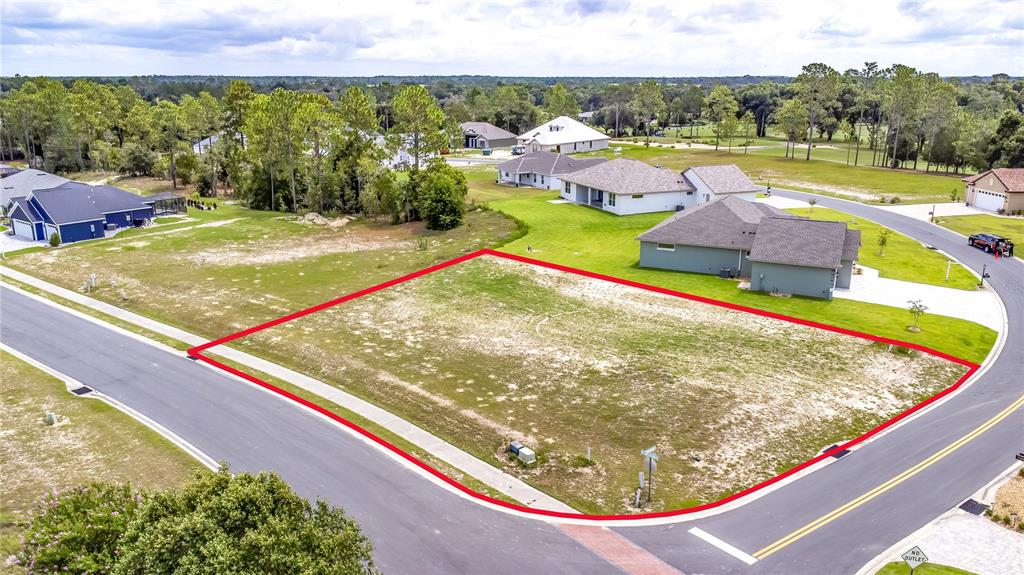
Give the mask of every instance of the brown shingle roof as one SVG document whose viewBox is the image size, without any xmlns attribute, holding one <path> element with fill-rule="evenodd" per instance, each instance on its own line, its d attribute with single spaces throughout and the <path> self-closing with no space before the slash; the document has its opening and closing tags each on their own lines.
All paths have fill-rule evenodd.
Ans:
<svg viewBox="0 0 1024 575">
<path fill-rule="evenodd" d="M 744 172 L 735 165 L 698 166 L 689 168 L 684 175 L 691 171 L 695 174 L 717 195 L 756 192 L 760 189 Z"/>
<path fill-rule="evenodd" d="M 1003 184 L 1009 192 L 1024 192 L 1024 168 L 997 168 L 961 179 L 967 183 L 975 183 L 991 173 L 997 177 Z"/>
<path fill-rule="evenodd" d="M 670 169 L 652 166 L 638 160 L 618 158 L 579 171 L 563 177 L 563 180 L 617 194 L 633 194 L 690 191 L 695 189 L 680 173 Z"/>
<path fill-rule="evenodd" d="M 604 158 L 579 158 L 547 151 L 538 151 L 503 162 L 497 165 L 497 170 L 518 173 L 533 173 L 553 176 L 571 173 L 608 161 Z"/>
<path fill-rule="evenodd" d="M 843 259 L 856 260 L 856 250 L 860 243 L 860 234 L 856 231 L 849 231 L 843 222 L 771 217 L 763 220 L 757 228 L 756 238 L 750 251 L 749 261 L 831 269 L 839 268 Z"/>
<path fill-rule="evenodd" d="M 749 250 L 754 242 L 758 225 L 767 217 L 790 218 L 798 217 L 765 204 L 752 202 L 732 196 L 728 196 L 675 214 L 637 237 L 641 241 L 733 249 Z"/>
</svg>

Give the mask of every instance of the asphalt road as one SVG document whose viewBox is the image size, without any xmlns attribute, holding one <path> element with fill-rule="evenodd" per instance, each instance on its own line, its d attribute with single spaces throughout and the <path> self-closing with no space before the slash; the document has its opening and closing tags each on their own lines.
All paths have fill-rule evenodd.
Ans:
<svg viewBox="0 0 1024 575">
<path fill-rule="evenodd" d="M 379 563 L 388 573 L 614 573 L 614 568 L 546 523 L 507 515 L 478 506 L 437 487 L 326 422 L 247 384 L 3 288 L 0 341 L 137 409 L 235 470 L 275 469 L 306 497 L 323 497 L 352 513 L 375 543 Z M 1024 413 L 1020 409 L 982 435 L 896 486 L 750 566 L 688 533 L 694 525 L 751 554 L 905 471 L 974 429 L 1024 394 L 1024 263 L 996 259 L 966 245 L 964 238 L 932 225 L 865 205 L 818 196 L 818 204 L 866 217 L 948 252 L 978 271 L 987 264 L 991 285 L 1003 299 L 1010 322 L 1004 352 L 979 381 L 934 410 L 824 468 L 733 511 L 702 520 L 672 525 L 615 529 L 686 573 L 853 573 L 873 557 L 972 494 L 1013 462 L 1013 454 L 1024 449 Z M 776 190 L 778 195 L 803 199 L 805 194 Z"/>
</svg>

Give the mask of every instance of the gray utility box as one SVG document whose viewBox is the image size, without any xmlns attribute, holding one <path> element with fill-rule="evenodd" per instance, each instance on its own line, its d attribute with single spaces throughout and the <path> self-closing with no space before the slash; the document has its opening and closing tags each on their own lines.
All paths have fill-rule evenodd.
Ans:
<svg viewBox="0 0 1024 575">
<path fill-rule="evenodd" d="M 512 441 L 509 446 L 508 449 L 509 452 L 514 455 L 518 455 L 519 451 L 523 446 L 522 442 L 516 441 Z"/>
<path fill-rule="evenodd" d="M 517 454 L 517 458 L 526 465 L 530 465 L 536 462 L 536 456 L 533 450 L 529 448 L 524 446 L 525 447 L 520 447 Z"/>
</svg>

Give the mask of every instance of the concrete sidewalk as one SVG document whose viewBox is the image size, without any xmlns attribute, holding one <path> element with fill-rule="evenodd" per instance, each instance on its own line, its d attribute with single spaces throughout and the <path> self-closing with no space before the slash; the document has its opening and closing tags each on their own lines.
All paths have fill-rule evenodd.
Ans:
<svg viewBox="0 0 1024 575">
<path fill-rule="evenodd" d="M 850 289 L 836 289 L 833 297 L 903 308 L 908 308 L 908 300 L 919 300 L 928 308 L 926 313 L 958 318 L 978 323 L 997 331 L 1003 328 L 1002 311 L 998 297 L 988 289 L 970 291 L 879 277 L 878 270 L 858 265 L 864 273 L 852 276 Z M 908 311 L 908 323 L 911 318 Z"/>
<path fill-rule="evenodd" d="M 494 489 L 530 507 L 563 512 L 576 512 L 572 508 L 555 499 L 413 424 L 364 400 L 318 380 L 241 351 L 221 345 L 207 351 L 290 383 L 335 403 L 385 428 L 455 468 L 473 477 Z M 194 346 L 208 343 L 204 338 L 126 310 L 0 265 L 1 275 L 154 332 Z"/>
</svg>

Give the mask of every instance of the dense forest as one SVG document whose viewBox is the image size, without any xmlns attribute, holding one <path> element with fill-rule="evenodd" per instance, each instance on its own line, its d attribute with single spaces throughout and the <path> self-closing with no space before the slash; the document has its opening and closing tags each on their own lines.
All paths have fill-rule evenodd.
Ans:
<svg viewBox="0 0 1024 575">
<path fill-rule="evenodd" d="M 794 78 L 749 77 L 672 79 L 594 78 L 501 78 L 480 76 L 347 78 L 273 77 L 244 79 L 220 77 L 42 78 L 4 77 L 0 109 L 0 157 L 26 160 L 31 166 L 61 172 L 97 169 L 167 177 L 175 184 L 195 185 L 200 194 L 231 193 L 254 208 L 388 216 L 394 221 L 425 219 L 432 228 L 452 227 L 461 221 L 466 185 L 464 176 L 436 158 L 461 143 L 460 121 L 487 121 L 518 134 L 555 116 L 593 112 L 590 122 L 614 137 L 649 138 L 671 126 L 685 138 L 685 126 L 708 125 L 718 142 L 782 135 L 791 146 L 791 156 L 812 160 L 814 142 L 840 140 L 856 146 L 850 163 L 954 172 L 999 166 L 1024 167 L 1024 80 L 998 75 L 988 78 L 948 79 L 899 64 L 884 69 L 873 62 L 841 73 L 825 64 L 812 63 Z M 400 166 L 391 160 L 400 150 L 409 159 Z M 197 150 L 196 143 L 213 136 L 214 142 Z"/>
</svg>

